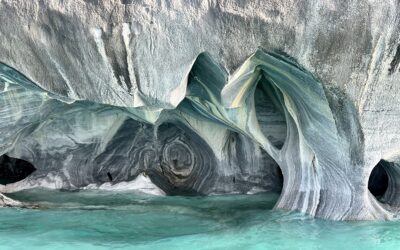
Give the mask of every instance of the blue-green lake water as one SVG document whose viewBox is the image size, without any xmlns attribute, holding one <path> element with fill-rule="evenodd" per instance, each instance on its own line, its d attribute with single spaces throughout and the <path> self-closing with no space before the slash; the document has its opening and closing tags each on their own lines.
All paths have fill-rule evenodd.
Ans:
<svg viewBox="0 0 400 250">
<path fill-rule="evenodd" d="M 176 249 L 194 250 L 201 249 L 347 249 L 400 249 L 400 222 L 337 222 L 314 219 L 300 214 L 271 210 L 278 198 L 276 194 L 239 195 L 204 197 L 156 197 L 125 193 L 90 191 L 68 192 L 37 190 L 18 192 L 9 196 L 26 201 L 34 201 L 40 204 L 41 209 L 24 209 L 6 208 L 0 209 L 0 249 L 50 249 L 54 250 L 71 249 L 155 249 L 159 250 Z"/>
</svg>

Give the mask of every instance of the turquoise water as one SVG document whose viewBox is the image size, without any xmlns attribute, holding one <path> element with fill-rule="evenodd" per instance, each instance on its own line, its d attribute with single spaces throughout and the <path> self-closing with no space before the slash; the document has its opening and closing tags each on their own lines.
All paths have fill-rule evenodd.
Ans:
<svg viewBox="0 0 400 250">
<path fill-rule="evenodd" d="M 32 190 L 13 194 L 14 198 L 27 201 L 39 201 L 41 209 L 24 209 L 6 208 L 0 209 L 0 249 L 122 249 L 240 249 L 390 249 L 400 249 L 400 222 L 336 222 L 313 219 L 297 213 L 289 213 L 270 210 L 278 198 L 277 194 L 240 195 L 205 197 L 155 197 L 126 193 L 90 191 L 70 192 Z"/>
</svg>

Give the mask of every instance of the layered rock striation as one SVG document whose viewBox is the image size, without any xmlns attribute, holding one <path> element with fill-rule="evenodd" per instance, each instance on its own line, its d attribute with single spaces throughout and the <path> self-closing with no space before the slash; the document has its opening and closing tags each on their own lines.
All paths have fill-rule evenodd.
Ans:
<svg viewBox="0 0 400 250">
<path fill-rule="evenodd" d="M 313 216 L 337 220 L 364 219 L 390 219 L 396 217 L 399 204 L 400 108 L 399 64 L 400 60 L 400 5 L 397 0 L 383 3 L 359 1 L 337 2 L 315 1 L 137 1 L 21 1 L 1 0 L 0 5 L 0 133 L 0 153 L 31 162 L 37 170 L 25 179 L 2 187 L 3 192 L 38 186 L 67 189 L 82 188 L 94 184 L 130 182 L 138 178 L 147 178 L 165 193 L 173 195 L 205 195 L 225 193 L 252 193 L 260 191 L 282 191 L 275 208 L 304 212 Z M 372 169 L 380 163 L 388 177 L 388 187 L 382 197 L 375 197 L 367 188 Z"/>
</svg>

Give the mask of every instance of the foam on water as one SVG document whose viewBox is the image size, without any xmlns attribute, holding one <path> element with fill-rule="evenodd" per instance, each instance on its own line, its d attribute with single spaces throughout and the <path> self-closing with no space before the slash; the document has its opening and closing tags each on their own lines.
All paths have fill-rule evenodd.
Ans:
<svg viewBox="0 0 400 250">
<path fill-rule="evenodd" d="M 337 222 L 315 219 L 296 213 L 289 213 L 271 210 L 279 195 L 274 194 L 240 195 L 205 197 L 151 196 L 126 192 L 90 190 L 75 192 L 65 192 L 41 190 L 35 189 L 12 194 L 12 198 L 39 203 L 40 209 L 22 209 L 8 208 L 0 209 L 0 249 L 206 249 L 398 249 L 398 243 L 400 239 L 399 222 Z"/>
</svg>

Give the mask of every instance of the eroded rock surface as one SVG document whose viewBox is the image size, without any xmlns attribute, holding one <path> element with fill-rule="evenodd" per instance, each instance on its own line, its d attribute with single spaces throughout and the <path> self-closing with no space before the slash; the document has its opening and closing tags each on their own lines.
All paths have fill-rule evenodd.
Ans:
<svg viewBox="0 0 400 250">
<path fill-rule="evenodd" d="M 399 83 L 400 3 L 394 0 L 384 2 L 366 1 L 197 1 L 21 1 L 1 0 L 0 5 L 0 90 L 0 155 L 5 154 L 31 162 L 37 170 L 20 182 L 2 187 L 1 191 L 14 191 L 22 188 L 38 186 L 72 189 L 95 185 L 114 184 L 133 181 L 140 176 L 146 176 L 167 194 L 253 193 L 262 190 L 283 190 L 276 208 L 301 211 L 314 216 L 338 220 L 353 219 L 390 219 L 396 216 L 400 198 L 398 168 L 400 152 L 400 87 Z M 368 181 L 372 169 L 383 160 L 388 177 L 388 188 L 380 200 L 368 191 Z"/>
<path fill-rule="evenodd" d="M 0 194 L 0 207 L 6 207 L 10 206 L 11 207 L 16 207 L 20 205 L 21 204 L 17 201 L 11 199 L 2 194 Z"/>
</svg>

